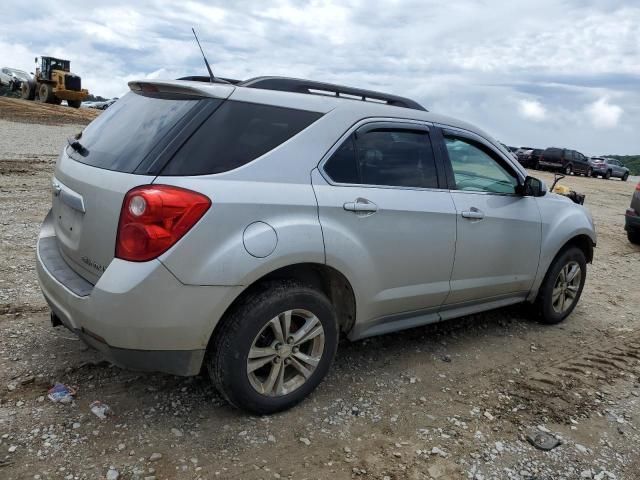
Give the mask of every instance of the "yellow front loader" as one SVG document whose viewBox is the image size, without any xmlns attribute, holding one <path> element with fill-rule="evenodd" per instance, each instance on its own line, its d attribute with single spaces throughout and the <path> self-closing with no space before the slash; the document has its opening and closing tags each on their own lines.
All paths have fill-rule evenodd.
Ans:
<svg viewBox="0 0 640 480">
<path fill-rule="evenodd" d="M 70 61 L 59 59 L 52 57 L 41 57 L 41 65 L 36 68 L 36 72 L 34 78 L 27 82 L 22 82 L 22 98 L 29 100 L 37 100 L 44 103 L 59 104 L 65 99 L 70 107 L 79 108 L 82 102 L 89 94 L 88 90 L 81 88 L 81 78 L 70 72 Z M 39 62 L 36 57 L 36 64 Z"/>
</svg>

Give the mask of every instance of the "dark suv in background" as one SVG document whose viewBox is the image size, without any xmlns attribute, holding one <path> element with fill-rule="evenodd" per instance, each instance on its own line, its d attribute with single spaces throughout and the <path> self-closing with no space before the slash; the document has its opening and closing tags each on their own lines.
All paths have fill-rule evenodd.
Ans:
<svg viewBox="0 0 640 480">
<path fill-rule="evenodd" d="M 521 148 L 516 152 L 517 160 L 523 167 L 528 168 L 539 169 L 540 167 L 539 160 L 540 162 L 540 157 L 544 150 L 542 149 L 525 148 Z"/>
<path fill-rule="evenodd" d="M 589 163 L 588 158 L 578 151 L 552 147 L 544 150 L 537 162 L 538 166 L 562 171 L 566 174 L 577 173 L 583 174 L 591 177 L 593 173 L 593 168 Z"/>
</svg>

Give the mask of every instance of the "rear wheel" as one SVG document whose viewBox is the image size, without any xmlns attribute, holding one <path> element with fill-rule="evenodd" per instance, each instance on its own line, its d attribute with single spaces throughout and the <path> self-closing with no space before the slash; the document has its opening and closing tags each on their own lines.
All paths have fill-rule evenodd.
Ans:
<svg viewBox="0 0 640 480">
<path fill-rule="evenodd" d="M 27 81 L 23 81 L 21 87 L 21 97 L 26 100 L 34 100 L 35 96 L 35 89 L 33 85 L 32 85 Z"/>
<path fill-rule="evenodd" d="M 79 100 L 67 100 L 68 107 L 69 106 L 73 108 L 80 108 L 81 104 L 81 101 Z"/>
<path fill-rule="evenodd" d="M 625 172 L 621 179 L 621 180 L 626 182 L 628 180 L 629 174 L 628 172 Z"/>
<path fill-rule="evenodd" d="M 564 171 L 566 175 L 570 175 L 572 173 L 573 169 L 572 165 L 571 164 L 567 164 L 564 170 Z"/>
<path fill-rule="evenodd" d="M 578 247 L 570 247 L 562 252 L 554 259 L 540 288 L 536 304 L 540 321 L 546 324 L 555 324 L 560 322 L 570 315 L 578 302 L 582 292 L 586 278 L 586 259 L 584 253 Z"/>
<path fill-rule="evenodd" d="M 591 167 L 590 166 L 587 170 L 586 175 L 588 177 L 592 177 L 593 175 L 593 171 Z"/>
<path fill-rule="evenodd" d="M 290 408 L 310 394 L 320 383 L 328 371 L 337 350 L 338 338 L 337 318 L 333 307 L 325 295 L 314 289 L 294 281 L 279 281 L 262 285 L 258 291 L 248 296 L 224 318 L 209 347 L 207 366 L 211 378 L 217 388 L 233 406 L 258 414 L 268 414 Z"/>
<path fill-rule="evenodd" d="M 39 101 L 43 103 L 54 103 L 55 96 L 53 91 L 53 87 L 49 84 L 45 83 L 42 83 L 38 90 Z"/>
<path fill-rule="evenodd" d="M 611 175 L 611 171 L 609 170 L 607 170 L 604 176 L 604 179 L 610 179 Z"/>
</svg>

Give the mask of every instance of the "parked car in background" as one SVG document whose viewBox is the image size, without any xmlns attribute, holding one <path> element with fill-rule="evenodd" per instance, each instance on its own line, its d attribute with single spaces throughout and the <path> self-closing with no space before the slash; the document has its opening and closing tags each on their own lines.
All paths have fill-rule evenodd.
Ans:
<svg viewBox="0 0 640 480">
<path fill-rule="evenodd" d="M 630 208 L 626 210 L 625 221 L 625 228 L 629 241 L 634 244 L 640 245 L 640 184 L 639 182 L 632 197 Z"/>
<path fill-rule="evenodd" d="M 106 110 L 110 106 L 114 104 L 118 99 L 117 97 L 112 99 L 103 101 L 90 101 L 82 102 L 81 108 L 89 108 L 102 110 Z"/>
<path fill-rule="evenodd" d="M 524 167 L 527 168 L 539 169 L 540 167 L 539 162 L 543 149 L 519 149 L 516 154 L 518 162 Z"/>
<path fill-rule="evenodd" d="M 590 176 L 593 174 L 593 167 L 589 164 L 588 159 L 581 153 L 574 150 L 551 147 L 544 150 L 541 155 L 537 163 L 540 167 L 561 171 L 567 175 L 574 173 Z"/>
<path fill-rule="evenodd" d="M 118 98 L 115 98 L 104 101 L 91 102 L 93 103 L 88 107 L 101 110 L 105 110 L 112 105 L 118 100 Z"/>
<path fill-rule="evenodd" d="M 534 179 L 492 137 L 467 123 L 428 112 L 413 100 L 377 92 L 299 79 L 264 77 L 233 84 L 143 80 L 129 83 L 131 90 L 62 149 L 52 179 L 52 208 L 42 224 L 36 250 L 37 275 L 55 325 L 64 325 L 119 366 L 197 376 L 204 366 L 218 389 L 231 404 L 261 415 L 295 406 L 319 385 L 333 362 L 341 331 L 353 341 L 527 301 L 542 323 L 555 324 L 568 317 L 579 302 L 597 239 L 592 218 L 586 207 L 548 191 L 542 180 Z"/>
<path fill-rule="evenodd" d="M 517 160 L 517 156 L 516 156 L 515 152 L 517 149 L 517 147 L 512 147 L 505 144 L 501 142 L 499 142 L 501 146 L 505 149 L 506 153 L 507 153 L 515 160 Z"/>
<path fill-rule="evenodd" d="M 601 176 L 606 179 L 613 177 L 615 178 L 619 178 L 623 181 L 628 180 L 630 170 L 624 166 L 621 161 L 615 159 L 604 157 L 590 157 L 589 162 L 592 168 L 593 176 Z"/>
<path fill-rule="evenodd" d="M 27 72 L 17 69 L 6 67 L 0 68 L 0 85 L 8 86 L 11 90 L 15 91 L 20 90 L 23 81 L 28 81 L 31 77 Z"/>
</svg>

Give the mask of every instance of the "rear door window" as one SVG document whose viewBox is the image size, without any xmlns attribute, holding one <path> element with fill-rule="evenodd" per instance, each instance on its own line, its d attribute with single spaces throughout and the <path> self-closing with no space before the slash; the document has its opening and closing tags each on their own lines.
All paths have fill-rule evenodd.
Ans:
<svg viewBox="0 0 640 480">
<path fill-rule="evenodd" d="M 67 153 L 75 160 L 93 166 L 109 170 L 132 173 L 158 143 L 168 140 L 169 132 L 200 100 L 152 97 L 132 92 L 129 92 L 116 102 L 84 129 L 79 141 L 84 148 L 83 155 L 67 146 Z"/>
<path fill-rule="evenodd" d="M 350 136 L 325 164 L 324 170 L 333 181 L 340 183 L 388 186 L 425 188 L 438 188 L 438 180 L 435 161 L 428 131 L 404 129 L 382 128 L 358 134 L 357 138 Z"/>
<path fill-rule="evenodd" d="M 282 144 L 306 128 L 321 117 L 322 113 L 272 106 L 227 100 L 214 112 L 184 144 L 160 174 L 165 175 L 199 175 L 221 173 L 237 168 L 254 160 Z"/>
</svg>

